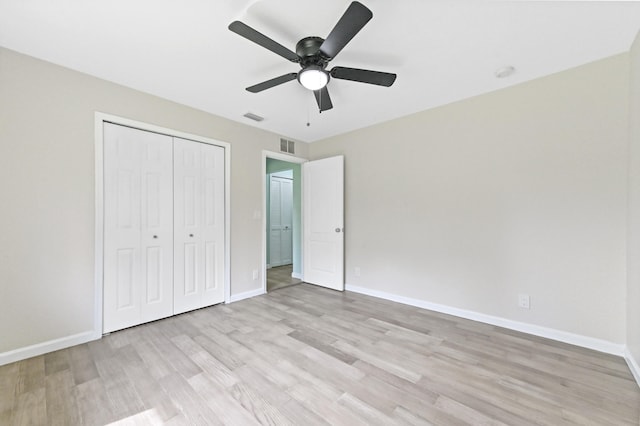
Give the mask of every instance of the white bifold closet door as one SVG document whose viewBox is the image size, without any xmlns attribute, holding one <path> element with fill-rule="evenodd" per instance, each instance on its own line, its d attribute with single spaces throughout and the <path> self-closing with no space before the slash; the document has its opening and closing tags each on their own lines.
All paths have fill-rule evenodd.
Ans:
<svg viewBox="0 0 640 426">
<path fill-rule="evenodd" d="M 105 163 L 104 184 L 104 316 L 103 331 L 108 332 L 169 316 L 173 314 L 173 192 L 172 169 L 172 137 L 116 125 L 104 123 L 104 159 Z"/>
<path fill-rule="evenodd" d="M 104 269 L 103 332 L 110 332 L 191 310 L 224 302 L 225 252 L 225 150 L 221 147 L 113 124 L 104 123 Z"/>
<path fill-rule="evenodd" d="M 174 313 L 179 313 L 219 303 L 224 301 L 224 240 L 225 236 L 224 221 L 224 148 L 195 142 L 174 137 L 174 200 L 175 204 L 174 237 L 175 244 L 174 259 Z"/>
</svg>

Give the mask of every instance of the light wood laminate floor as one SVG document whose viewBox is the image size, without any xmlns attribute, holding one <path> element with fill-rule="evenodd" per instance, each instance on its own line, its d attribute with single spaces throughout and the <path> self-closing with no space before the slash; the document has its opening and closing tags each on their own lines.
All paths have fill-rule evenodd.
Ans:
<svg viewBox="0 0 640 426">
<path fill-rule="evenodd" d="M 289 265 L 280 266 L 267 269 L 267 292 L 291 286 L 303 282 L 299 279 L 292 277 L 293 265 Z"/>
<path fill-rule="evenodd" d="M 114 333 L 100 340 L 0 367 L 0 425 L 34 424 L 39 425 L 165 424 L 300 425 L 429 425 L 639 425 L 640 389 L 621 358 L 437 313 L 347 292 L 341 293 L 303 284 L 244 301 L 208 308 Z"/>
</svg>

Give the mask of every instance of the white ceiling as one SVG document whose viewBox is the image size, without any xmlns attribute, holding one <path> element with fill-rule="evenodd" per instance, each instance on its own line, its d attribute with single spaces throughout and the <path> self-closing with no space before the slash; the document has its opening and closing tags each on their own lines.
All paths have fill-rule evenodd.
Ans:
<svg viewBox="0 0 640 426">
<path fill-rule="evenodd" d="M 226 29 L 233 20 L 242 21 L 294 51 L 297 40 L 312 35 L 325 38 L 350 3 L 346 0 L 55 0 L 0 0 L 0 45 L 45 60 L 297 140 L 310 142 L 533 79 L 629 50 L 631 44 L 640 27 L 640 2 L 558 2 L 490 1 L 360 0 L 373 11 L 374 17 L 330 64 L 398 73 L 398 79 L 391 89 L 343 80 L 332 80 L 328 86 L 335 108 L 319 115 L 313 94 L 293 81 L 257 94 L 248 93 L 244 88 L 274 77 L 299 70 L 298 66 Z M 517 70 L 510 78 L 496 79 L 493 72 L 503 65 L 513 65 Z M 266 118 L 259 124 L 242 117 L 248 111 Z"/>
</svg>

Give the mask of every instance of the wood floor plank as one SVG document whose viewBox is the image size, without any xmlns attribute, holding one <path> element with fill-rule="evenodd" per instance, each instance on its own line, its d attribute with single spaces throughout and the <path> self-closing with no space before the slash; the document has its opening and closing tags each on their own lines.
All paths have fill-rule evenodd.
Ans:
<svg viewBox="0 0 640 426">
<path fill-rule="evenodd" d="M 211 338 L 207 335 L 202 335 L 194 337 L 195 342 L 213 357 L 223 364 L 228 370 L 233 370 L 243 365 L 244 361 L 229 350 L 229 346 L 221 344 L 218 331 L 216 331 L 218 338 L 215 337 Z"/>
<path fill-rule="evenodd" d="M 252 426 L 260 424 L 255 417 L 245 410 L 243 406 L 228 393 L 226 387 L 221 387 L 220 384 L 213 381 L 208 377 L 206 373 L 201 373 L 189 379 L 189 383 L 192 387 L 202 398 L 208 406 L 224 424 L 234 425 L 232 424 Z"/>
<path fill-rule="evenodd" d="M 150 409 L 111 423 L 110 422 L 109 426 L 153 426 L 161 424 L 164 424 L 161 417 L 157 413 L 155 409 Z"/>
<path fill-rule="evenodd" d="M 84 383 L 98 378 L 99 374 L 95 365 L 95 361 L 87 345 L 86 344 L 72 347 L 68 349 L 71 363 L 71 369 L 75 384 L 80 385 Z"/>
<path fill-rule="evenodd" d="M 389 360 L 387 356 L 381 355 L 378 353 L 368 351 L 342 341 L 338 341 L 333 344 L 336 348 L 359 359 L 367 362 L 402 378 L 415 383 L 421 379 L 422 375 L 414 370 L 409 369 L 402 365 L 397 364 L 393 360 Z"/>
<path fill-rule="evenodd" d="M 336 339 L 311 329 L 306 329 L 302 331 L 298 328 L 287 335 L 314 348 L 347 364 L 352 364 L 357 361 L 357 358 L 341 351 L 332 346 Z"/>
<path fill-rule="evenodd" d="M 73 376 L 68 368 L 46 376 L 46 387 L 45 391 L 46 403 L 46 416 L 48 425 L 56 425 L 63 426 L 71 424 L 81 424 L 80 414 L 76 399 L 76 395 L 73 390 L 74 384 Z"/>
<path fill-rule="evenodd" d="M 393 424 L 393 420 L 388 416 L 377 409 L 367 404 L 356 397 L 345 392 L 339 399 L 338 402 L 340 404 L 357 416 L 370 425 L 386 425 Z"/>
<path fill-rule="evenodd" d="M 152 374 L 146 363 L 141 364 L 123 365 L 123 369 L 132 382 L 137 394 L 142 402 L 146 411 L 154 410 L 147 415 L 154 415 L 164 422 L 169 420 L 178 415 L 180 412 L 173 400 Z M 167 377 L 165 375 L 160 377 Z"/>
<path fill-rule="evenodd" d="M 360 425 L 366 425 L 365 420 L 357 416 L 344 406 L 337 402 L 342 394 L 342 393 L 335 399 L 323 395 L 319 395 L 311 387 L 301 384 L 287 390 L 292 396 L 296 400 L 303 404 L 316 414 L 326 420 L 329 424 L 336 425 L 342 424 L 355 426 Z"/>
<path fill-rule="evenodd" d="M 189 425 L 241 424 L 342 425 L 376 424 L 393 425 L 599 425 L 640 425 L 640 389 L 622 358 L 444 314 L 348 292 L 337 292 L 304 283 L 229 305 L 219 305 L 113 333 L 100 340 L 0 367 L 0 425 L 27 424 L 65 425 L 144 424 Z"/>
<path fill-rule="evenodd" d="M 223 425 L 222 421 L 218 418 L 198 392 L 193 388 L 183 376 L 178 373 L 174 373 L 161 379 L 160 384 L 164 390 L 172 399 L 180 411 L 180 416 L 188 420 L 183 424 L 200 425 Z"/>
<path fill-rule="evenodd" d="M 175 372 L 175 370 L 165 358 L 161 352 L 156 348 L 154 344 L 149 341 L 144 340 L 133 344 L 139 356 L 143 361 L 151 376 L 158 380 Z"/>
<path fill-rule="evenodd" d="M 242 383 L 238 383 L 231 388 L 231 394 L 241 405 L 247 412 L 251 413 L 254 418 L 262 425 L 293 425 L 293 423 L 276 407 L 271 404 L 250 386 L 248 386 Z"/>
<path fill-rule="evenodd" d="M 18 395 L 39 390 L 44 388 L 45 372 L 44 356 L 39 356 L 28 359 L 19 362 L 19 371 L 18 375 L 17 388 L 16 390 Z"/>
<path fill-rule="evenodd" d="M 435 424 L 423 418 L 408 410 L 401 406 L 395 408 L 392 418 L 393 418 L 395 422 L 412 426 L 432 426 Z M 445 424 L 443 423 L 437 423 L 440 424 Z"/>
<path fill-rule="evenodd" d="M 18 384 L 20 380 L 20 363 L 16 362 L 8 365 L 0 366 L 0 418 L 5 417 L 8 424 L 18 391 Z"/>
<path fill-rule="evenodd" d="M 74 397 L 77 402 L 81 420 L 83 425 L 104 425 L 117 420 L 113 414 L 111 404 L 105 388 L 100 378 L 97 378 L 92 380 L 86 381 L 74 387 Z"/>
<path fill-rule="evenodd" d="M 68 350 L 64 349 L 58 351 L 52 352 L 44 355 L 45 369 L 45 376 L 51 375 L 61 371 L 69 369 L 70 367 L 69 355 Z"/>
<path fill-rule="evenodd" d="M 46 409 L 45 388 L 39 388 L 32 391 L 22 393 L 18 396 L 16 405 L 13 410 L 12 417 L 10 424 L 17 426 L 30 425 L 41 425 L 46 423 Z"/>
<path fill-rule="evenodd" d="M 307 404 L 304 404 L 294 399 L 290 399 L 281 406 L 280 405 L 280 410 L 283 414 L 292 424 L 297 425 L 320 426 L 327 426 L 330 424 L 326 419 L 315 413 L 310 409 Z"/>
<path fill-rule="evenodd" d="M 288 388 L 281 386 L 272 380 L 257 367 L 249 364 L 246 364 L 241 367 L 237 368 L 234 373 L 242 383 L 250 383 L 255 391 L 261 395 L 271 404 L 275 406 L 280 406 L 291 398 L 284 390 Z"/>
<path fill-rule="evenodd" d="M 448 397 L 444 396 L 440 396 L 436 402 L 435 407 L 466 423 L 490 426 L 507 426 L 505 423 L 491 418 L 484 414 Z"/>
<path fill-rule="evenodd" d="M 10 409 L 6 410 L 0 411 L 0 425 L 10 425 L 11 423 L 12 413 L 12 409 Z"/>
<path fill-rule="evenodd" d="M 129 417 L 145 410 L 145 407 L 128 375 L 126 374 L 121 362 L 117 357 L 97 361 L 96 365 L 106 392 L 112 407 L 112 413 L 115 419 L 121 419 Z"/>
<path fill-rule="evenodd" d="M 158 322 L 159 327 L 153 334 L 154 336 L 152 342 L 153 344 L 161 355 L 164 361 L 168 363 L 171 367 L 185 378 L 187 379 L 201 372 L 201 368 L 199 367 L 175 345 L 171 339 L 166 337 L 170 337 L 175 333 L 162 334 L 170 327 L 166 327 L 164 323 Z"/>
</svg>

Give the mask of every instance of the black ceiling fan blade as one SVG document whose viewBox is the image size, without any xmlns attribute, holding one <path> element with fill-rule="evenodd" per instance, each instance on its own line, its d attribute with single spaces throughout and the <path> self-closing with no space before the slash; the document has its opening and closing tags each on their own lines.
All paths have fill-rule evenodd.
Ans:
<svg viewBox="0 0 640 426">
<path fill-rule="evenodd" d="M 247 87 L 246 90 L 253 93 L 257 93 L 262 91 L 276 86 L 287 82 L 296 79 L 297 75 L 296 73 L 289 73 L 260 83 L 253 86 Z"/>
<path fill-rule="evenodd" d="M 345 46 L 365 25 L 373 16 L 372 12 L 364 5 L 354 0 L 350 5 L 331 32 L 326 38 L 320 47 L 320 52 L 329 59 L 334 58 Z"/>
<path fill-rule="evenodd" d="M 331 70 L 330 74 L 333 78 L 353 81 L 389 87 L 395 82 L 397 74 L 376 71 L 342 67 L 335 67 Z"/>
<path fill-rule="evenodd" d="M 235 21 L 230 24 L 228 28 L 232 31 L 249 40 L 293 62 L 299 62 L 300 59 L 297 54 L 259 32 L 245 24 L 239 21 Z"/>
<path fill-rule="evenodd" d="M 333 107 L 329 93 L 326 86 L 321 89 L 314 91 L 314 94 L 319 108 L 321 112 L 332 109 Z"/>
</svg>

